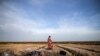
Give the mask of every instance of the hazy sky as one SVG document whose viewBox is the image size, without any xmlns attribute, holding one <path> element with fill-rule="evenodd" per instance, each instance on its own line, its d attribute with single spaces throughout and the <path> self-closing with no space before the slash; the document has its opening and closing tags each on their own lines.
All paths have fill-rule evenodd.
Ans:
<svg viewBox="0 0 100 56">
<path fill-rule="evenodd" d="M 54 42 L 55 41 L 100 41 L 100 0 L 0 0 L 0 41 L 46 41 L 48 37 L 48 35 L 51 35 Z"/>
</svg>

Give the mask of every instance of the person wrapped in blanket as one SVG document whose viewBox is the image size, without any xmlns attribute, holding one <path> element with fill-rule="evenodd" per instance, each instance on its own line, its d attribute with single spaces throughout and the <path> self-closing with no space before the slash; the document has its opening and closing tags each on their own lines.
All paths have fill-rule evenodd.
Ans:
<svg viewBox="0 0 100 56">
<path fill-rule="evenodd" d="M 48 49 L 53 49 L 53 44 L 51 38 L 51 36 L 48 36 Z"/>
</svg>

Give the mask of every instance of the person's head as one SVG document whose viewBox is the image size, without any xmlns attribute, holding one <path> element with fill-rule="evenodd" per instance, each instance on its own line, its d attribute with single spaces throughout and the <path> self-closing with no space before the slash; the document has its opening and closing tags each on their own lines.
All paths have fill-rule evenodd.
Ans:
<svg viewBox="0 0 100 56">
<path fill-rule="evenodd" d="M 51 38 L 50 34 L 48 38 L 50 39 Z"/>
</svg>

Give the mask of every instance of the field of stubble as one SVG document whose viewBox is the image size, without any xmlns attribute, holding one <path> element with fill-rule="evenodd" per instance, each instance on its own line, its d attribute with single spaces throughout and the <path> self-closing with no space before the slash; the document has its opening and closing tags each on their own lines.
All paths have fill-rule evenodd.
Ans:
<svg viewBox="0 0 100 56">
<path fill-rule="evenodd" d="M 60 43 L 54 44 L 53 45 L 53 49 L 52 50 L 48 50 L 47 48 L 47 44 L 42 43 L 44 44 L 40 43 L 42 44 L 38 43 L 39 44 L 31 43 L 17 43 L 19 44 L 15 43 L 7 43 L 5 44 L 0 44 L 0 56 L 100 56 L 100 45 L 98 45 L 92 44 L 94 45 L 90 44 L 92 45 L 87 44 L 89 45 L 85 44 L 76 44 L 68 43 L 64 44 L 66 43 L 62 44 Z"/>
</svg>

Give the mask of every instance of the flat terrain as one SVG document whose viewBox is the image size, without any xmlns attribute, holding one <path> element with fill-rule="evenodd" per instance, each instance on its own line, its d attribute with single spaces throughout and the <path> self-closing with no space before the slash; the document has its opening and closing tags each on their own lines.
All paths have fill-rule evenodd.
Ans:
<svg viewBox="0 0 100 56">
<path fill-rule="evenodd" d="M 54 43 L 53 45 L 53 49 L 52 50 L 48 50 L 47 47 L 47 43 L 0 43 L 0 56 L 8 56 L 6 55 L 11 56 L 33 56 L 31 55 L 35 56 L 100 56 L 100 47 L 99 42 L 95 44 L 93 43 L 94 44 L 90 43 L 91 44 L 87 43 L 86 44 L 84 43 L 85 44 L 80 43 L 82 44 L 78 43 Z M 37 51 L 37 53 L 41 52 L 41 55 L 37 55 L 37 54 L 34 55 L 34 50 L 36 54 Z M 32 54 L 29 54 L 30 53 Z"/>
</svg>

